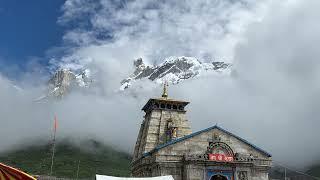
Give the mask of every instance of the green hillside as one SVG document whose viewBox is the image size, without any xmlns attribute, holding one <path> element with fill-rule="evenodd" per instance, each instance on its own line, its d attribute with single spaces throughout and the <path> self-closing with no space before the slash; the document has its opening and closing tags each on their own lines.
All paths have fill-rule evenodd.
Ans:
<svg viewBox="0 0 320 180">
<path fill-rule="evenodd" d="M 274 166 L 270 169 L 269 173 L 269 177 L 272 179 L 284 179 L 284 168 L 279 166 Z M 307 174 L 315 177 L 314 179 L 318 179 L 320 180 L 320 165 L 318 164 L 319 165 L 314 165 L 309 167 L 307 171 L 300 170 L 298 171 L 303 172 Z M 293 177 L 297 178 L 298 175 L 301 179 L 303 177 L 311 179 L 313 178 L 311 178 L 307 176 L 292 170 L 288 169 L 286 169 L 286 176 L 289 177 Z"/>
<path fill-rule="evenodd" d="M 95 174 L 101 174 L 117 176 L 129 176 L 129 166 L 131 159 L 129 154 L 117 151 L 110 147 L 101 144 L 95 141 L 90 141 L 85 144 L 84 150 L 78 146 L 71 145 L 71 143 L 65 142 L 58 143 L 56 146 L 56 151 L 55 155 L 53 173 L 52 175 L 58 177 L 76 177 L 78 163 L 80 160 L 79 169 L 79 178 L 93 178 Z M 51 159 L 51 145 L 45 145 L 39 146 L 32 146 L 21 148 L 18 150 L 0 154 L 0 162 L 16 167 L 31 174 L 38 175 L 48 175 L 50 171 Z"/>
<path fill-rule="evenodd" d="M 311 166 L 307 172 L 307 173 L 316 177 L 319 177 L 320 180 L 320 164 L 316 165 Z"/>
<path fill-rule="evenodd" d="M 126 153 L 117 151 L 111 147 L 107 146 L 92 140 L 84 143 L 80 146 L 73 145 L 67 141 L 61 142 L 57 144 L 53 172 L 53 176 L 75 178 L 76 176 L 78 163 L 80 160 L 79 169 L 79 178 L 90 178 L 94 179 L 94 174 L 102 174 L 116 176 L 129 176 L 129 165 L 131 161 L 131 156 Z M 0 162 L 16 167 L 31 174 L 38 175 L 48 175 L 50 171 L 51 157 L 51 145 L 47 144 L 47 145 L 28 146 L 17 150 L 0 154 Z M 281 179 L 284 173 L 281 167 L 273 167 L 270 172 L 270 177 Z M 307 173 L 320 178 L 320 165 L 315 165 L 310 167 Z M 286 175 L 291 176 L 299 175 L 288 170 Z"/>
</svg>

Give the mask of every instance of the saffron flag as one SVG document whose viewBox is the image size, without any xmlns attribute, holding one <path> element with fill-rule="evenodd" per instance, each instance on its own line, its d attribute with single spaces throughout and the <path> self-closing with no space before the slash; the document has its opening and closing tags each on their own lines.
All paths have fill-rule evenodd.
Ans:
<svg viewBox="0 0 320 180">
<path fill-rule="evenodd" d="M 57 126 L 57 117 L 55 115 L 54 120 L 54 134 L 56 132 Z"/>
<path fill-rule="evenodd" d="M 36 180 L 36 178 L 31 176 L 24 172 L 14 168 L 1 163 L 0 164 L 0 180 Z"/>
</svg>

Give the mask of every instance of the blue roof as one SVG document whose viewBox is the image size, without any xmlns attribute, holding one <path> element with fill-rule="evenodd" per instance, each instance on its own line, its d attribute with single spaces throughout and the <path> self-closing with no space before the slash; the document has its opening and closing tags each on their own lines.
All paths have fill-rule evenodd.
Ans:
<svg viewBox="0 0 320 180">
<path fill-rule="evenodd" d="M 200 134 L 204 132 L 206 132 L 213 129 L 217 129 L 229 135 L 234 137 L 252 147 L 263 154 L 264 154 L 269 157 L 271 157 L 271 154 L 270 154 L 258 147 L 250 143 L 246 140 L 220 127 L 216 125 L 213 126 L 202 130 L 201 130 L 185 136 L 168 142 L 164 144 L 159 145 L 149 152 L 143 154 L 143 157 L 150 155 L 150 154 L 159 150 L 165 147 L 169 146 L 178 142 L 180 142 L 193 137 Z"/>
</svg>

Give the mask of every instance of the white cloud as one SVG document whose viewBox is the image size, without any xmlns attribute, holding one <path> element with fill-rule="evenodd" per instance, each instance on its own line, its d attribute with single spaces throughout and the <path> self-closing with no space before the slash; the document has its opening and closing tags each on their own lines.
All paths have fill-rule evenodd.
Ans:
<svg viewBox="0 0 320 180">
<path fill-rule="evenodd" d="M 89 25 L 85 26 L 80 22 L 78 27 L 66 33 L 65 39 L 81 45 L 94 42 L 102 44 L 110 43 L 115 44 L 125 44 L 129 43 L 134 46 L 121 47 L 127 49 L 134 48 L 136 52 L 135 57 L 143 56 L 151 62 L 162 60 L 165 57 L 178 55 L 195 56 L 201 59 L 208 60 L 215 58 L 223 58 L 227 61 L 233 60 L 233 50 L 235 45 L 242 40 L 242 34 L 250 23 L 261 20 L 266 7 L 265 1 L 258 2 L 247 0 L 241 1 L 223 0 L 207 1 L 203 0 L 199 1 L 150 1 L 146 0 L 134 1 L 115 1 L 103 0 L 95 5 L 86 1 L 74 0 L 68 0 L 63 8 L 64 14 L 60 19 L 61 22 L 74 22 L 79 20 L 82 16 Z M 105 36 L 105 40 L 100 39 Z"/>
<path fill-rule="evenodd" d="M 152 63 L 172 55 L 191 55 L 202 59 L 210 57 L 219 58 L 234 61 L 236 70 L 231 78 L 205 77 L 199 80 L 194 80 L 172 87 L 173 96 L 191 100 L 190 111 L 190 119 L 194 128 L 199 129 L 218 123 L 260 145 L 271 152 L 277 160 L 297 165 L 308 164 L 319 157 L 318 152 L 320 144 L 314 142 L 308 147 L 309 155 L 297 157 L 304 142 L 308 141 L 315 136 L 315 131 L 310 124 L 316 124 L 313 119 L 320 116 L 314 112 L 317 84 L 317 53 L 314 45 L 317 40 L 319 31 L 315 22 L 317 15 L 309 4 L 302 1 L 240 1 L 188 1 L 152 3 L 148 1 L 133 1 L 113 4 L 109 1 L 101 1 L 101 8 L 89 18 L 91 23 L 90 33 L 97 34 L 106 31 L 114 38 L 105 40 L 98 39 L 88 48 L 80 49 L 77 53 L 87 52 L 86 56 L 95 56 L 94 61 L 105 65 L 104 82 L 108 88 L 117 88 L 119 80 L 127 73 L 128 66 L 133 58 L 142 57 Z M 142 98 L 151 97 L 152 93 L 143 91 L 138 97 Z M 309 132 L 302 135 L 296 131 Z M 317 3 L 313 1 L 313 7 L 318 7 Z M 91 43 L 97 37 L 92 35 Z"/>
<path fill-rule="evenodd" d="M 206 60 L 216 58 L 228 61 L 235 61 L 235 70 L 231 78 L 213 77 L 205 77 L 201 79 L 189 81 L 171 88 L 173 96 L 191 100 L 190 111 L 190 119 L 194 128 L 199 129 L 218 123 L 260 145 L 271 152 L 277 160 L 298 165 L 307 164 L 318 158 L 319 143 L 314 142 L 309 145 L 307 157 L 296 157 L 301 152 L 302 142 L 310 141 L 316 136 L 314 126 L 310 125 L 316 123 L 313 119 L 320 116 L 313 110 L 317 103 L 313 100 L 317 97 L 318 66 L 316 46 L 319 30 L 316 21 L 317 16 L 316 9 L 320 5 L 314 0 L 312 5 L 303 1 L 159 1 L 155 2 L 145 1 L 100 1 L 99 8 L 91 11 L 86 8 L 82 11 L 89 15 L 90 28 L 80 26 L 66 34 L 77 33 L 83 38 L 83 31 L 87 40 L 82 40 L 74 54 L 93 59 L 92 64 L 99 65 L 104 89 L 112 96 L 112 89 L 118 88 L 118 82 L 128 73 L 132 58 L 142 57 L 151 63 L 158 62 L 169 56 L 193 56 Z M 155 94 L 149 91 L 134 92 L 140 102 Z M 128 105 L 126 110 L 138 115 L 138 109 L 137 104 Z M 77 42 L 77 35 L 67 37 L 72 41 Z M 65 7 L 65 14 L 74 9 L 70 6 Z M 68 17 L 69 23 L 73 19 L 79 19 L 77 15 Z M 107 33 L 109 38 L 98 38 L 102 33 Z M 123 121 L 129 121 L 125 115 Z M 145 84 L 136 86 L 148 86 Z M 134 122 L 139 123 L 139 119 Z M 306 133 L 296 133 L 301 131 Z"/>
</svg>

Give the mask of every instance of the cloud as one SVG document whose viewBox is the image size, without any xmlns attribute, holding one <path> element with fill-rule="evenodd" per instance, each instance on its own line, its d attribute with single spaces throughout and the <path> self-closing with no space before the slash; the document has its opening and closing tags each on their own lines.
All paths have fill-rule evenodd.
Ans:
<svg viewBox="0 0 320 180">
<path fill-rule="evenodd" d="M 317 119 L 320 115 L 317 111 L 319 104 L 319 73 L 320 64 L 318 60 L 319 54 L 316 47 L 320 39 L 319 33 L 320 27 L 317 22 L 317 8 L 320 4 L 316 1 L 306 3 L 302 1 L 290 1 L 282 3 L 275 2 L 271 4 L 266 16 L 262 21 L 251 25 L 244 36 L 246 40 L 238 44 L 235 50 L 234 70 L 230 78 L 210 78 L 187 82 L 175 87 L 174 91 L 177 96 L 187 97 L 192 103 L 189 108 L 191 121 L 198 130 L 215 122 L 256 144 L 270 152 L 276 162 L 283 162 L 292 166 L 300 167 L 318 162 L 320 157 L 319 152 L 320 144 L 317 140 L 318 136 L 317 129 L 320 123 Z"/>
<path fill-rule="evenodd" d="M 319 2 L 315 1 L 240 1 L 207 1 L 203 0 L 193 1 L 162 1 L 152 2 L 144 0 L 136 1 L 100 1 L 96 4 L 89 0 L 68 0 L 62 8 L 63 14 L 59 19 L 59 23 L 70 27 L 63 37 L 66 42 L 67 53 L 61 58 L 52 58 L 51 63 L 53 67 L 66 67 L 76 70 L 80 68 L 89 68 L 93 70 L 93 75 L 96 82 L 93 92 L 86 94 L 77 92 L 71 94 L 63 100 L 52 104 L 36 105 L 31 103 L 31 97 L 38 93 L 38 88 L 27 88 L 29 95 L 16 97 L 13 92 L 0 85 L 1 94 L 16 110 L 6 108 L 1 112 L 7 117 L 0 121 L 7 125 L 5 133 L 13 136 L 13 141 L 3 141 L 7 148 L 11 142 L 17 142 L 22 139 L 47 134 L 54 112 L 59 116 L 59 136 L 72 136 L 78 138 L 92 136 L 130 151 L 133 147 L 143 115 L 140 109 L 149 97 L 160 96 L 162 88 L 146 80 L 136 84 L 136 88 L 122 93 L 117 92 L 121 81 L 133 70 L 131 66 L 133 59 L 141 57 L 151 63 L 157 63 L 167 56 L 194 56 L 204 61 L 215 59 L 234 62 L 234 70 L 230 77 L 207 76 L 197 79 L 186 81 L 170 88 L 169 95 L 175 98 L 191 101 L 188 110 L 189 119 L 194 130 L 199 130 L 217 123 L 223 127 L 254 143 L 273 154 L 275 160 L 298 166 L 303 166 L 312 163 L 320 158 L 318 154 L 320 147 L 317 130 L 319 126 L 317 107 L 319 106 L 319 55 L 318 49 L 320 28 L 317 22 Z M 16 129 L 20 133 L 9 132 L 10 129 Z M 2 80 L 0 83 L 8 84 L 6 80 Z M 6 102 L 0 105 L 6 107 Z"/>
<path fill-rule="evenodd" d="M 0 96 L 1 100 L 0 107 L 1 121 L 1 125 L 0 140 L 2 143 L 0 150 L 3 150 L 10 147 L 15 146 L 22 142 L 22 140 L 27 140 L 41 137 L 47 131 L 50 126 L 46 120 L 50 114 L 48 111 L 49 109 L 42 105 L 34 103 L 32 103 L 32 97 L 37 93 L 41 92 L 37 90 L 31 91 L 24 91 L 23 89 L 19 88 L 15 84 L 4 77 L 0 73 Z"/>
<path fill-rule="evenodd" d="M 302 1 L 290 1 L 279 5 L 274 3 L 270 9 L 270 16 L 267 16 L 263 22 L 255 25 L 249 29 L 247 34 L 248 40 L 246 44 L 240 45 L 236 53 L 237 60 L 236 67 L 238 78 L 237 83 L 246 88 L 247 93 L 251 96 L 250 100 L 251 106 L 255 112 L 256 119 L 259 119 L 265 126 L 255 130 L 256 134 L 263 132 L 263 128 L 269 129 L 261 139 L 265 142 L 270 141 L 268 145 L 274 153 L 275 157 L 296 164 L 306 164 L 320 159 L 319 151 L 320 145 L 319 141 L 314 141 L 318 136 L 315 127 L 320 125 L 317 119 L 320 115 L 316 109 L 319 105 L 319 84 L 318 86 L 320 65 L 318 58 L 320 54 L 314 46 L 320 42 L 320 36 L 316 33 L 320 31 L 320 26 L 316 23 L 318 14 L 317 9 L 320 3 L 316 1 L 311 1 L 307 3 Z M 301 155 L 300 152 L 307 152 L 308 155 Z M 272 135 L 267 135 L 272 131 Z"/>
<path fill-rule="evenodd" d="M 84 18 L 82 22 L 86 22 L 85 26 L 81 23 L 70 31 L 65 34 L 64 39 L 69 41 L 78 45 L 107 44 L 111 43 L 117 45 L 121 44 L 120 48 L 135 51 L 135 57 L 143 56 L 152 63 L 161 60 L 166 57 L 176 55 L 195 56 L 204 60 L 211 60 L 218 57 L 223 58 L 227 61 L 232 60 L 234 47 L 238 42 L 242 40 L 242 34 L 250 23 L 260 20 L 263 15 L 266 3 L 258 3 L 254 1 L 247 0 L 237 1 L 230 0 L 224 1 L 219 0 L 213 1 L 158 1 L 154 2 L 146 0 L 136 1 L 112 1 L 104 0 L 100 1 L 94 5 L 86 0 L 68 0 L 63 7 L 64 15 L 58 20 L 63 24 L 78 22 L 79 17 Z"/>
</svg>

